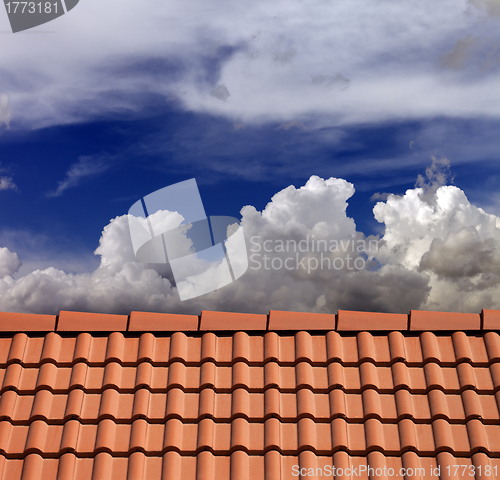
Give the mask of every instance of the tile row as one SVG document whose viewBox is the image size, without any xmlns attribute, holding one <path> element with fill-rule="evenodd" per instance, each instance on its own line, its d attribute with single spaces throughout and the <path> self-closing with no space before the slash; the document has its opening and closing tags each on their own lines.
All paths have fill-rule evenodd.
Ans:
<svg viewBox="0 0 500 480">
<path fill-rule="evenodd" d="M 131 394 L 120 393 L 113 389 L 108 389 L 98 394 L 89 394 L 77 388 L 66 394 L 54 394 L 48 390 L 39 390 L 35 395 L 19 395 L 13 390 L 5 391 L 0 398 L 0 420 L 18 424 L 27 424 L 40 419 L 53 424 L 61 424 L 71 419 L 77 419 L 84 423 L 94 423 L 106 418 L 123 423 L 142 418 L 154 423 L 162 422 L 170 418 L 178 418 L 186 422 L 194 423 L 204 418 L 215 418 L 219 422 L 227 422 L 237 417 L 244 417 L 254 422 L 273 417 L 289 422 L 308 417 L 320 422 L 327 422 L 338 417 L 348 419 L 349 423 L 362 422 L 370 418 L 378 418 L 387 423 L 396 422 L 402 419 L 409 418 L 421 423 L 443 418 L 454 424 L 472 419 L 481 419 L 483 423 L 498 423 L 500 419 L 500 391 L 495 394 L 481 395 L 470 389 L 464 391 L 460 394 L 448 394 L 436 389 L 424 394 L 412 394 L 403 388 L 392 394 L 381 394 L 371 388 L 357 394 L 346 394 L 342 389 L 335 389 L 326 394 L 314 393 L 308 389 L 302 389 L 294 393 L 282 393 L 277 389 L 271 388 L 262 393 L 251 393 L 239 387 L 231 393 L 217 393 L 208 387 L 197 393 L 187 393 L 176 387 L 165 393 L 152 393 L 144 387 Z"/>
<path fill-rule="evenodd" d="M 151 333 L 129 336 L 119 332 L 114 332 L 107 336 L 92 336 L 89 332 L 66 338 L 54 332 L 39 337 L 31 337 L 21 332 L 9 338 L 0 338 L 0 366 L 18 363 L 28 366 L 37 366 L 44 363 L 54 363 L 60 366 L 68 366 L 83 360 L 92 365 L 103 365 L 112 361 L 127 365 L 136 365 L 142 361 L 149 361 L 156 365 L 166 365 L 179 360 L 189 364 L 199 364 L 209 360 L 223 366 L 239 361 L 244 361 L 250 364 L 262 364 L 272 360 L 284 364 L 294 364 L 301 361 L 324 365 L 337 360 L 346 366 L 358 365 L 366 360 L 383 366 L 402 360 L 410 365 L 420 365 L 431 361 L 443 365 L 450 366 L 465 362 L 483 366 L 500 361 L 500 335 L 494 331 L 475 335 L 458 332 L 448 335 L 438 335 L 428 331 L 414 336 L 405 336 L 400 332 L 392 332 L 387 335 L 377 335 L 367 332 L 347 335 L 332 331 L 325 334 L 317 334 L 301 331 L 293 335 L 280 335 L 274 331 L 260 335 L 254 335 L 244 332 L 237 332 L 232 335 L 217 335 L 212 332 L 200 334 L 189 334 L 177 332 L 167 336 L 156 336 Z"/>
<path fill-rule="evenodd" d="M 108 331 L 210 331 L 214 330 L 221 331 L 309 330 L 374 331 L 477 330 L 500 330 L 500 310 L 483 310 L 480 314 L 437 312 L 412 310 L 409 315 L 350 311 L 339 310 L 338 314 L 326 314 L 278 311 L 270 310 L 269 315 L 206 311 L 202 311 L 200 316 L 142 312 L 133 312 L 129 315 L 100 314 L 83 312 L 61 311 L 58 316 L 52 315 L 40 315 L 0 312 L 0 330 L 13 332 L 24 331 Z"/>
<path fill-rule="evenodd" d="M 345 419 L 337 418 L 328 423 L 319 423 L 310 418 L 302 418 L 293 423 L 285 423 L 276 418 L 269 418 L 263 422 L 253 423 L 244 418 L 236 418 L 227 423 L 220 423 L 206 417 L 197 423 L 184 423 L 177 417 L 154 425 L 143 419 L 138 419 L 129 424 L 119 424 L 110 419 L 104 419 L 95 424 L 82 424 L 76 420 L 71 420 L 62 425 L 50 425 L 42 420 L 36 420 L 29 425 L 14 425 L 6 421 L 0 422 L 0 453 L 10 458 L 23 457 L 33 452 L 46 457 L 60 456 L 67 452 L 77 452 L 79 456 L 91 456 L 104 451 L 119 456 L 127 456 L 136 451 L 157 455 L 173 450 L 186 455 L 194 455 L 208 449 L 217 454 L 228 454 L 235 450 L 244 450 L 251 454 L 262 454 L 271 449 L 290 455 L 307 449 L 322 455 L 327 455 L 343 449 L 353 455 L 365 455 L 371 451 L 377 450 L 389 455 L 399 455 L 409 449 L 425 456 L 445 451 L 464 456 L 481 451 L 495 457 L 500 457 L 500 425 L 486 425 L 476 418 L 463 424 L 452 424 L 443 419 L 438 419 L 428 424 L 418 424 L 409 419 L 404 419 L 395 424 L 382 423 L 377 419 L 368 419 L 363 424 L 347 423 Z"/>
<path fill-rule="evenodd" d="M 228 367 L 218 367 L 210 361 L 198 366 L 190 367 L 181 362 L 174 362 L 168 367 L 156 367 L 148 362 L 142 362 L 136 367 L 124 367 L 116 362 L 110 362 L 104 367 L 91 367 L 82 362 L 69 367 L 58 367 L 51 363 L 42 364 L 39 368 L 25 368 L 19 364 L 11 364 L 5 369 L 0 370 L 0 395 L 10 389 L 22 394 L 32 393 L 44 389 L 60 394 L 79 387 L 89 393 L 96 393 L 108 388 L 118 389 L 123 393 L 130 393 L 144 386 L 157 394 L 176 387 L 193 392 L 212 386 L 219 393 L 226 393 L 240 387 L 255 392 L 275 387 L 284 392 L 288 392 L 303 388 L 313 389 L 316 393 L 326 393 L 333 389 L 339 388 L 354 394 L 368 388 L 373 388 L 383 393 L 392 393 L 396 390 L 404 388 L 418 394 L 434 389 L 441 389 L 448 393 L 457 393 L 471 388 L 481 393 L 491 394 L 500 390 L 500 363 L 494 363 L 487 367 L 474 367 L 467 363 L 459 364 L 456 368 L 442 367 L 436 363 L 428 363 L 421 367 L 410 367 L 402 362 L 397 362 L 388 367 L 378 367 L 369 362 L 361 363 L 359 367 L 345 367 L 338 363 L 332 363 L 325 367 L 315 367 L 307 362 L 301 362 L 292 367 L 284 367 L 273 361 L 257 367 L 251 366 L 244 362 L 238 362 Z"/>
<path fill-rule="evenodd" d="M 500 390 L 500 363 L 495 363 L 488 367 L 474 367 L 467 363 L 461 363 L 456 368 L 442 367 L 436 363 L 427 363 L 422 367 L 410 367 L 400 361 L 388 367 L 378 367 L 368 361 L 357 367 L 345 367 L 338 363 L 331 363 L 326 367 L 314 367 L 306 362 L 301 362 L 293 367 L 283 367 L 273 361 L 259 367 L 253 367 L 244 362 L 238 362 L 229 367 L 217 367 L 213 362 L 207 362 L 198 367 L 189 367 L 180 362 L 174 362 L 168 367 L 156 367 L 148 362 L 141 363 L 136 367 L 124 367 L 118 363 L 112 362 L 103 367 L 90 367 L 85 363 L 77 363 L 71 367 L 58 367 L 51 363 L 44 363 L 38 368 L 25 368 L 15 362 L 0 372 L 0 394 L 8 390 L 13 390 L 21 394 L 32 393 L 39 390 L 50 390 L 55 393 L 62 393 L 75 388 L 81 388 L 89 393 L 96 393 L 108 388 L 117 389 L 124 393 L 130 393 L 144 386 L 154 392 L 163 392 L 176 387 L 193 392 L 212 386 L 220 393 L 229 392 L 237 388 L 245 388 L 253 392 L 261 391 L 274 387 L 284 392 L 295 391 L 302 388 L 309 388 L 318 393 L 325 393 L 337 387 L 351 393 L 356 393 L 368 388 L 373 388 L 383 393 L 391 393 L 402 388 L 407 389 L 414 393 L 424 393 L 433 389 L 441 389 L 448 393 L 457 393 L 471 388 L 481 393 L 494 393 Z"/>
<path fill-rule="evenodd" d="M 422 480 L 426 478 L 493 480 L 500 474 L 500 458 L 489 458 L 483 453 L 477 453 L 468 458 L 455 457 L 446 452 L 430 457 L 420 457 L 412 451 L 396 457 L 385 456 L 379 452 L 371 452 L 366 457 L 352 456 L 340 451 L 330 456 L 321 456 L 307 450 L 297 455 L 285 456 L 276 451 L 270 451 L 261 456 L 248 455 L 245 451 L 235 451 L 231 455 L 217 456 L 208 451 L 202 452 L 196 456 L 182 456 L 173 450 L 161 456 L 147 456 L 140 452 L 135 452 L 129 457 L 114 457 L 104 451 L 91 458 L 80 458 L 71 453 L 67 453 L 57 459 L 47 459 L 35 454 L 28 455 L 24 460 L 0 458 L 0 480 L 44 480 L 48 479 L 69 480 L 168 480 L 176 479 L 191 480 L 293 480 L 318 477 L 325 477 L 334 480 L 366 480 L 371 479 L 388 480 L 397 476 L 403 480 Z"/>
</svg>

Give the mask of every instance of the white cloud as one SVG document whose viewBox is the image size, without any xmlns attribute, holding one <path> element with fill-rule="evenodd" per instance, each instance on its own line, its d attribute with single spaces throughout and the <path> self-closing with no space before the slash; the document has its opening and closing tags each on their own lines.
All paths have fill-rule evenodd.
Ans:
<svg viewBox="0 0 500 480">
<path fill-rule="evenodd" d="M 410 270 L 430 274 L 429 284 L 431 288 L 429 298 L 422 304 L 422 308 L 467 311 L 477 311 L 483 308 L 500 308 L 500 217 L 489 214 L 469 202 L 463 191 L 453 186 L 441 186 L 435 192 L 430 200 L 422 188 L 408 190 L 404 196 L 390 196 L 386 203 L 380 202 L 374 208 L 375 219 L 385 224 L 385 232 L 381 249 L 377 258 L 383 263 L 399 264 Z"/>
<path fill-rule="evenodd" d="M 104 155 L 99 156 L 83 156 L 79 157 L 77 162 L 71 165 L 65 176 L 64 180 L 60 181 L 56 190 L 52 191 L 47 194 L 48 197 L 57 197 L 62 195 L 66 190 L 77 186 L 86 179 L 97 176 L 107 171 L 111 166 L 112 158 Z"/>
<path fill-rule="evenodd" d="M 302 188 L 290 186 L 275 195 L 262 212 L 249 205 L 241 210 L 241 220 L 250 256 L 250 268 L 240 279 L 215 292 L 183 302 L 179 300 L 170 266 L 136 262 L 131 242 L 127 215 L 113 219 L 103 230 L 96 253 L 101 259 L 100 266 L 91 272 L 71 274 L 52 267 L 12 279 L 20 264 L 17 255 L 4 248 L 0 252 L 0 310 L 51 313 L 64 309 L 125 313 L 135 310 L 198 313 L 203 309 L 264 312 L 274 309 L 327 312 L 343 309 L 402 312 L 417 308 L 477 312 L 482 308 L 500 308 L 500 217 L 489 214 L 469 202 L 463 191 L 453 186 L 441 186 L 427 199 L 423 188 L 409 189 L 404 196 L 392 195 L 374 207 L 375 218 L 386 227 L 380 243 L 358 231 L 353 220 L 345 214 L 349 199 L 354 193 L 354 186 L 345 180 L 332 178 L 325 180 L 313 176 Z M 359 245 L 368 245 L 364 252 L 357 251 Z M 357 260 L 360 269 L 352 268 Z"/>
<path fill-rule="evenodd" d="M 56 34 L 4 36 L 0 56 L 4 81 L 2 87 L 10 97 L 17 127 L 28 128 L 71 123 L 124 112 L 141 110 L 144 95 L 154 93 L 179 99 L 188 110 L 222 115 L 248 122 L 271 120 L 282 122 L 309 115 L 326 115 L 332 124 L 450 115 L 459 117 L 488 116 L 499 118 L 500 101 L 496 92 L 499 70 L 483 71 L 475 68 L 468 77 L 461 72 L 442 68 L 440 58 L 453 51 L 458 42 L 469 35 L 477 39 L 478 58 L 498 43 L 500 34 L 494 20 L 484 14 L 483 6 L 493 13 L 496 0 L 475 0 L 471 5 L 453 0 L 405 2 L 359 0 L 355 1 L 321 2 L 308 6 L 297 0 L 290 1 L 241 3 L 174 0 L 165 4 L 154 1 L 112 0 L 106 3 L 82 2 L 73 11 L 49 24 Z M 2 29 L 8 29 L 5 17 Z"/>
<path fill-rule="evenodd" d="M 0 247 L 0 279 L 4 279 L 5 277 L 10 276 L 19 270 L 21 266 L 21 262 L 18 257 L 17 254 L 4 247 Z"/>
<path fill-rule="evenodd" d="M 51 266 L 72 273 L 80 273 L 92 271 L 100 264 L 97 257 L 79 244 L 77 239 L 68 239 L 63 233 L 59 234 L 52 230 L 46 233 L 29 229 L 19 229 L 3 228 L 0 232 L 0 245 L 16 252 L 19 258 L 23 260 L 20 268 L 11 276 L 16 280 L 36 270 L 44 269 Z"/>
<path fill-rule="evenodd" d="M 11 177 L 3 176 L 1 177 L 0 178 L 0 191 L 3 190 L 17 190 L 17 186 L 16 185 Z"/>
</svg>

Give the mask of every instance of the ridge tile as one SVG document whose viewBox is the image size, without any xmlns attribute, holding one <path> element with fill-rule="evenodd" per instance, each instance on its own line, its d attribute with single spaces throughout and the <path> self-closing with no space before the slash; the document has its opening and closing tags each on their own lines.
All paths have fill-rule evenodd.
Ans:
<svg viewBox="0 0 500 480">
<path fill-rule="evenodd" d="M 164 331 L 168 332 L 181 331 L 194 331 L 198 330 L 199 317 L 195 315 L 186 315 L 162 313 L 156 313 L 132 311 L 130 315 L 130 321 L 128 331 L 135 332 L 147 332 Z"/>
<path fill-rule="evenodd" d="M 267 322 L 267 316 L 262 314 L 237 313 L 208 311 L 202 310 L 200 325 L 200 331 L 244 331 L 259 330 L 263 331 L 266 330 Z"/>
<path fill-rule="evenodd" d="M 14 332 L 35 331 L 46 332 L 55 330 L 56 322 L 56 315 L 48 315 L 30 314 L 6 312 L 0 312 L 0 331 L 7 332 Z"/>
<path fill-rule="evenodd" d="M 386 313 L 338 310 L 338 320 L 337 331 L 403 331 L 408 329 L 408 315 L 404 314 L 396 314 Z"/>
<path fill-rule="evenodd" d="M 303 330 L 307 331 L 318 330 L 335 330 L 336 318 L 335 314 L 327 314 L 304 312 L 295 312 L 271 310 L 269 316 L 269 331 L 290 330 Z"/>
<path fill-rule="evenodd" d="M 427 311 L 411 310 L 410 315 L 410 331 L 460 331 L 480 330 L 481 320 L 479 314 L 441 312 Z"/>
<path fill-rule="evenodd" d="M 485 310 L 483 309 L 481 314 L 483 322 L 483 330 L 500 330 L 500 310 Z"/>
<path fill-rule="evenodd" d="M 98 331 L 102 332 L 125 331 L 127 330 L 128 315 L 124 315 L 104 314 L 81 312 L 65 311 L 61 311 L 59 315 L 59 319 L 57 331 L 62 332 L 94 332 Z"/>
<path fill-rule="evenodd" d="M 452 478 L 446 468 L 463 465 L 478 478 L 500 478 L 500 335 L 493 320 L 498 311 L 484 310 L 479 324 L 479 315 L 436 312 L 411 312 L 418 328 L 397 330 L 395 324 L 379 331 L 369 325 L 373 318 L 409 319 L 405 316 L 340 311 L 335 331 L 335 316 L 271 311 L 268 324 L 267 316 L 204 311 L 200 316 L 132 312 L 127 332 L 127 317 L 61 311 L 61 327 L 72 315 L 78 317 L 76 330 L 3 333 L 0 339 L 0 480 L 179 480 L 290 480 L 294 478 L 390 479 L 389 475 L 359 471 L 360 465 L 374 469 L 424 468 L 428 477 L 432 468 L 441 467 L 441 478 Z M 106 318 L 123 329 L 94 330 L 87 319 Z M 325 466 L 344 469 L 342 474 L 317 473 Z M 159 329 L 147 328 L 148 318 L 156 322 Z M 345 469 L 357 467 L 359 474 L 347 475 Z M 181 326 L 190 317 L 191 330 Z M 296 468 L 307 468 L 307 475 L 297 472 Z M 209 326 L 220 322 L 221 331 Z M 449 326 L 458 317 L 458 326 Z"/>
</svg>

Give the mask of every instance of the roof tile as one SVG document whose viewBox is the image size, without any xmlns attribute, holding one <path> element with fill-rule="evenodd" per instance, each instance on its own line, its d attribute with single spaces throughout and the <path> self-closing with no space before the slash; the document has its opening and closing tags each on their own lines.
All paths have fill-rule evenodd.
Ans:
<svg viewBox="0 0 500 480">
<path fill-rule="evenodd" d="M 422 331 L 424 330 L 435 331 L 480 330 L 481 319 L 479 314 L 461 313 L 438 312 L 428 311 L 411 310 L 410 315 L 410 331 Z"/>
<path fill-rule="evenodd" d="M 56 320 L 56 316 L 54 315 L 26 314 L 22 313 L 0 312 L 0 331 L 7 332 L 12 332 L 35 331 L 46 332 L 55 330 Z"/>
<path fill-rule="evenodd" d="M 185 315 L 160 313 L 142 312 L 133 311 L 130 315 L 130 323 L 127 331 L 136 332 L 152 332 L 163 331 L 167 332 L 182 331 L 198 331 L 199 317 L 194 315 Z"/>
<path fill-rule="evenodd" d="M 483 330 L 500 330 L 500 310 L 483 310 L 481 315 L 483 323 Z"/>
<path fill-rule="evenodd" d="M 309 331 L 320 330 L 335 330 L 336 317 L 332 314 L 309 313 L 281 311 L 271 310 L 269 316 L 269 330 L 275 331 L 292 330 L 305 330 Z"/>
<path fill-rule="evenodd" d="M 117 480 L 166 480 L 171 478 L 244 479 L 272 480 L 294 478 L 292 466 L 303 468 L 364 466 L 401 468 L 441 466 L 442 476 L 448 464 L 500 469 L 500 338 L 497 332 L 464 329 L 457 332 L 423 331 L 369 331 L 363 328 L 340 331 L 291 328 L 289 323 L 285 331 L 208 331 L 114 332 L 106 334 L 78 333 L 16 334 L 0 340 L 0 480 L 41 480 L 48 477 L 72 480 L 97 480 L 100 475 Z"/>
<path fill-rule="evenodd" d="M 95 332 L 99 331 L 103 332 L 122 331 L 126 331 L 127 329 L 128 316 L 124 315 L 100 314 L 82 312 L 64 311 L 60 311 L 57 331 L 64 332 Z"/>
<path fill-rule="evenodd" d="M 338 310 L 338 320 L 337 331 L 393 331 L 408 330 L 408 315 L 402 314 L 396 314 L 378 313 Z"/>
<path fill-rule="evenodd" d="M 267 322 L 267 316 L 265 315 L 242 313 L 218 312 L 203 310 L 201 314 L 200 327 L 200 331 L 234 331 L 241 330 L 245 331 L 260 330 L 266 330 Z"/>
</svg>

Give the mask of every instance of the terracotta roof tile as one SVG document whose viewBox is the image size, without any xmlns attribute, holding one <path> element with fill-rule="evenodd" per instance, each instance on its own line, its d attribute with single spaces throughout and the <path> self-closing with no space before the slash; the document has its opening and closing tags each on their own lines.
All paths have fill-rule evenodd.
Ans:
<svg viewBox="0 0 500 480">
<path fill-rule="evenodd" d="M 130 315 L 130 323 L 127 331 L 140 332 L 150 332 L 165 331 L 169 332 L 178 331 L 194 331 L 198 330 L 199 317 L 194 315 L 184 315 L 168 314 L 145 312 L 139 312 L 133 311 Z"/>
<path fill-rule="evenodd" d="M 368 312 L 362 312 L 339 310 L 338 315 L 338 320 L 337 331 L 389 331 L 408 330 L 408 316 L 403 314 L 372 313 Z"/>
<path fill-rule="evenodd" d="M 435 331 L 480 330 L 481 319 L 479 314 L 460 313 L 438 312 L 411 310 L 410 315 L 410 330 L 417 331 L 429 330 Z"/>
<path fill-rule="evenodd" d="M 201 315 L 200 328 L 201 331 L 223 331 L 221 330 L 231 331 L 244 330 L 242 331 L 261 330 L 266 330 L 267 324 L 267 315 L 222 312 L 206 311 L 202 311 Z"/>
<path fill-rule="evenodd" d="M 80 312 L 64 311 L 60 311 L 57 331 L 65 332 L 74 331 L 80 332 L 113 331 L 126 331 L 127 327 L 128 317 L 124 315 L 98 314 Z"/>
<path fill-rule="evenodd" d="M 305 330 L 309 331 L 318 330 L 335 330 L 335 324 L 336 322 L 335 315 L 314 313 L 292 312 L 271 310 L 269 316 L 269 330 L 279 331 L 280 330 Z"/>
<path fill-rule="evenodd" d="M 441 467 L 441 478 L 452 478 L 446 468 L 475 468 L 476 478 L 500 477 L 500 335 L 487 322 L 489 311 L 483 312 L 484 331 L 477 322 L 477 316 L 456 318 L 472 320 L 468 328 L 425 331 L 368 328 L 367 319 L 379 318 L 407 320 L 407 316 L 390 317 L 379 314 L 339 312 L 339 331 L 334 331 L 334 316 L 316 317 L 316 328 L 304 328 L 310 315 L 277 312 L 274 331 L 266 331 L 266 315 L 256 316 L 259 329 L 236 331 L 224 324 L 224 314 L 203 312 L 201 321 L 222 320 L 222 330 L 176 330 L 176 315 L 138 314 L 135 327 L 133 312 L 127 333 L 126 316 L 117 316 L 122 328 L 103 334 L 93 332 L 91 314 L 83 332 L 13 333 L 0 338 L 0 480 L 85 480 L 256 479 L 269 480 L 298 478 L 297 469 L 343 468 L 342 474 L 331 478 L 394 478 L 365 472 L 369 468 L 425 468 L 428 479 L 432 468 Z M 142 320 L 155 317 L 160 330 L 144 331 Z M 287 328 L 276 328 L 281 313 L 291 321 Z M 358 468 L 358 473 L 344 475 L 347 468 Z M 199 325 L 197 316 L 191 319 L 193 329 Z M 241 315 L 227 314 L 228 322 Z M 324 329 L 325 318 L 332 326 Z M 269 330 L 273 330 L 271 312 Z"/>
<path fill-rule="evenodd" d="M 500 330 L 500 310 L 482 310 L 482 318 L 483 324 L 482 328 L 485 330 Z"/>
<path fill-rule="evenodd" d="M 0 312 L 0 331 L 5 332 L 42 331 L 52 331 L 55 329 L 56 321 L 56 315 L 24 314 L 20 313 Z"/>
</svg>

